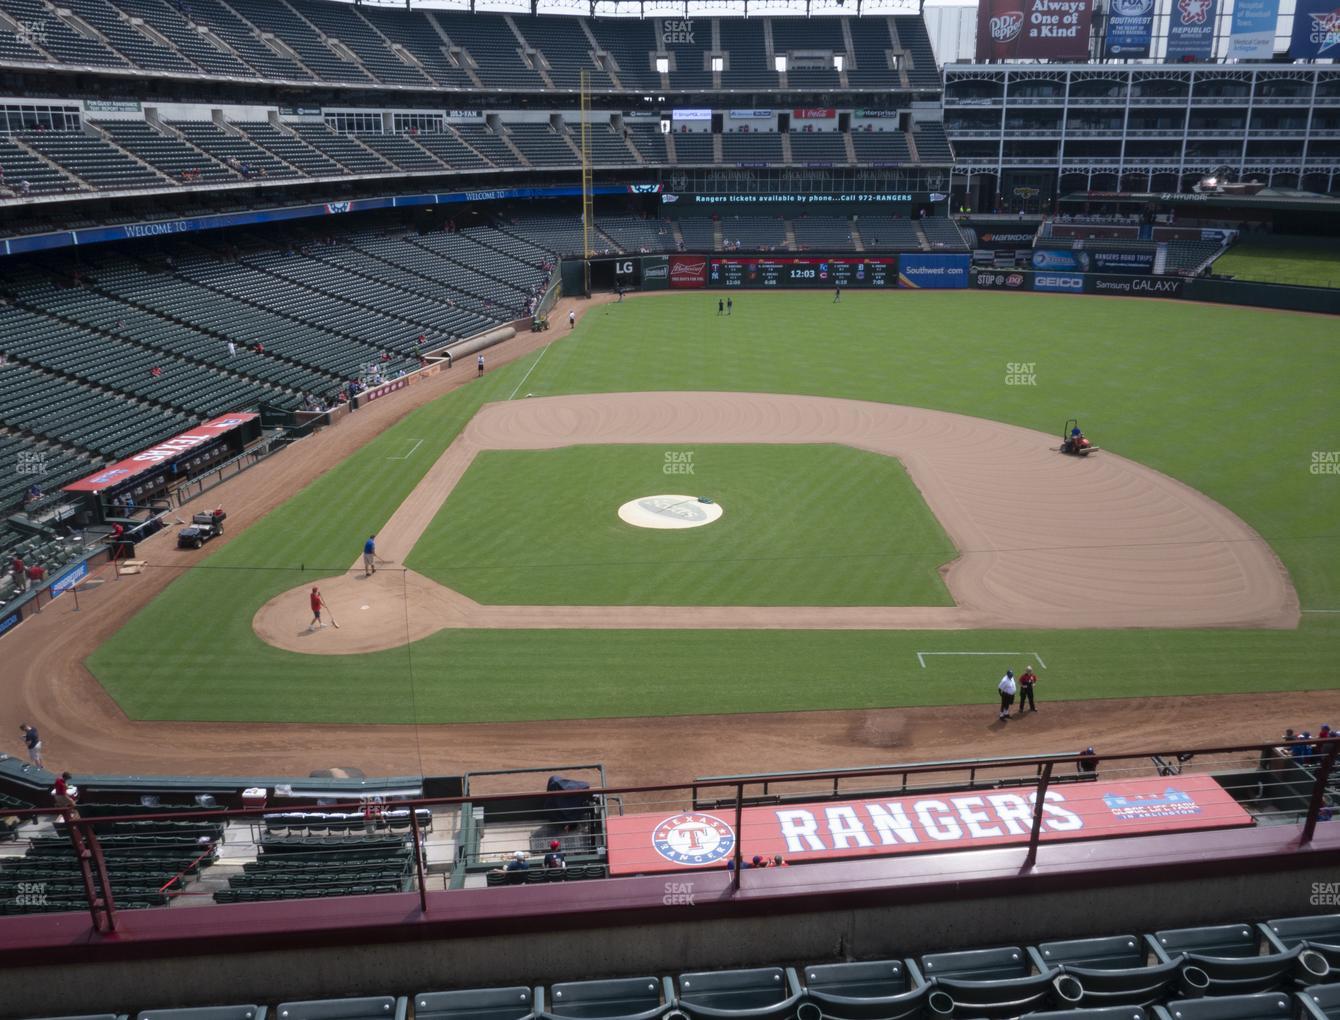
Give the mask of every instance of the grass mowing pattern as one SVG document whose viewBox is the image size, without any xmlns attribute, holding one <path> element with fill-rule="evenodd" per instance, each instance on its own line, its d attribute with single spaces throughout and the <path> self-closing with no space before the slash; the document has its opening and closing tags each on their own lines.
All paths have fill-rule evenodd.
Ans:
<svg viewBox="0 0 1340 1020">
<path fill-rule="evenodd" d="M 596 310 L 553 347 L 485 377 L 414 413 L 182 577 L 90 658 L 90 666 L 128 716 L 139 719 L 325 722 L 454 722 L 708 713 L 992 702 L 996 678 L 1015 658 L 940 658 L 921 671 L 914 655 L 919 650 L 1016 650 L 1044 655 L 1040 699 L 1312 689 L 1337 687 L 1340 615 L 1308 616 L 1297 631 L 749 632 L 472 631 L 439 633 L 408 648 L 342 659 L 284 653 L 259 642 L 249 628 L 254 611 L 277 592 L 345 569 L 482 402 L 507 398 L 528 370 L 527 393 L 653 389 L 730 389 L 822 394 L 941 408 L 1054 432 L 1073 414 L 1106 449 L 1149 463 L 1225 503 L 1265 536 L 1288 565 L 1305 607 L 1340 609 L 1340 476 L 1309 475 L 1311 450 L 1336 446 L 1333 400 L 1340 378 L 1330 319 L 1162 301 L 980 293 L 847 294 L 836 308 L 827 294 L 737 294 L 735 316 L 718 320 L 709 294 L 641 299 Z M 1038 387 L 1004 386 L 1008 361 L 1035 361 Z M 390 462 L 420 438 L 425 442 L 408 460 Z"/>
<path fill-rule="evenodd" d="M 545 451 L 486 451 L 476 458 L 405 564 L 486 604 L 561 605 L 953 605 L 937 569 L 957 553 L 897 459 L 837 445 L 696 445 L 690 452 L 693 475 L 666 474 L 666 446 L 600 445 Z M 662 493 L 708 496 L 723 506 L 724 517 L 707 527 L 685 530 L 650 530 L 626 525 L 615 512 L 626 500 Z"/>
</svg>

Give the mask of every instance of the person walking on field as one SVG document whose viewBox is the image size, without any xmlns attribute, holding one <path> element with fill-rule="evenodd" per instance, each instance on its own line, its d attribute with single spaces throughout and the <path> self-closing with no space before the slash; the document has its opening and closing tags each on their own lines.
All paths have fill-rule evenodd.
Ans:
<svg viewBox="0 0 1340 1020">
<path fill-rule="evenodd" d="M 731 298 L 727 296 L 726 303 L 726 315 L 729 316 L 732 314 L 733 308 L 733 303 Z"/>
<path fill-rule="evenodd" d="M 720 316 L 724 314 L 725 304 L 723 300 L 719 298 L 718 305 L 718 315 Z"/>
<path fill-rule="evenodd" d="M 839 303 L 841 296 L 841 289 L 839 284 L 835 289 L 834 303 Z"/>
<path fill-rule="evenodd" d="M 570 330 L 575 328 L 575 321 L 576 317 L 575 313 L 575 309 L 570 309 L 568 315 Z"/>
<path fill-rule="evenodd" d="M 43 767 L 42 752 L 42 743 L 37 728 L 24 722 L 19 725 L 22 732 L 29 759 L 31 763 L 39 768 Z"/>
<path fill-rule="evenodd" d="M 1018 678 L 1019 692 L 1019 716 L 1023 715 L 1025 711 L 1025 704 L 1034 713 L 1038 712 L 1034 699 L 1034 686 L 1038 680 L 1030 665 L 1026 667 L 1024 671 Z"/>
<path fill-rule="evenodd" d="M 375 541 L 375 535 L 370 535 L 364 546 L 363 555 L 363 563 L 365 570 L 365 578 L 376 572 Z"/>
<path fill-rule="evenodd" d="M 314 628 L 323 628 L 324 625 L 321 619 L 321 611 L 324 606 L 324 602 L 318 587 L 314 586 L 311 591 L 310 596 L 310 603 L 313 614 L 313 618 L 307 629 L 309 631 Z"/>
<path fill-rule="evenodd" d="M 1007 720 L 1017 692 L 1017 683 L 1012 671 L 1008 670 L 997 686 L 1000 696 L 1000 710 L 998 718 L 1002 720 Z"/>
</svg>

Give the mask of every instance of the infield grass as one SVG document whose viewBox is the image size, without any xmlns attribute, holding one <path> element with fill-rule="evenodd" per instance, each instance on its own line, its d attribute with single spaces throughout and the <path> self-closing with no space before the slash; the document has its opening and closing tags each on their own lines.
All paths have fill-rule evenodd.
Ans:
<svg viewBox="0 0 1340 1020">
<path fill-rule="evenodd" d="M 953 605 L 937 569 L 955 557 L 955 549 L 897 460 L 844 446 L 699 445 L 684 449 L 659 446 L 585 446 L 546 451 L 484 451 L 474 461 L 406 561 L 406 565 L 485 604 L 562 605 L 823 605 L 828 606 Z M 615 511 L 624 503 L 640 497 L 671 493 L 711 498 L 725 510 L 720 520 L 700 528 L 677 530 L 642 529 L 622 522 Z"/>
<path fill-rule="evenodd" d="M 665 631 L 443 631 L 407 648 L 343 659 L 282 652 L 261 643 L 249 628 L 253 613 L 275 593 L 348 569 L 367 534 L 379 528 L 482 402 L 510 397 L 528 371 L 522 395 L 650 389 L 705 389 L 808 393 L 933 407 L 1057 433 L 1072 415 L 1105 450 L 1150 464 L 1219 500 L 1257 529 L 1285 561 L 1306 610 L 1340 610 L 1340 476 L 1312 474 L 1313 452 L 1340 448 L 1334 321 L 1323 317 L 1157 301 L 965 292 L 876 294 L 847 291 L 837 307 L 826 294 L 735 294 L 735 315 L 717 318 L 714 294 L 658 296 L 593 309 L 570 337 L 418 410 L 181 577 L 89 660 L 94 673 L 131 718 L 299 722 L 442 722 L 678 714 L 990 702 L 999 672 L 1019 657 L 932 658 L 922 670 L 917 650 L 1001 650 L 1042 654 L 1042 699 L 1334 688 L 1340 656 L 1340 613 L 1306 615 L 1298 631 L 891 632 Z M 1032 362 L 1037 386 L 1006 386 L 1008 362 Z"/>
</svg>

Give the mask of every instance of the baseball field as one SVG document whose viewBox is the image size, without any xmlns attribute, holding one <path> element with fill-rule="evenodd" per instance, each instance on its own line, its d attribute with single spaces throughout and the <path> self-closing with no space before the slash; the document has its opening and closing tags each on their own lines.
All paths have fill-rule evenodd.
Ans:
<svg viewBox="0 0 1340 1020">
<path fill-rule="evenodd" d="M 715 295 L 666 295 L 582 306 L 578 328 L 547 334 L 545 345 L 408 413 L 212 553 L 160 557 L 176 578 L 87 658 L 89 670 L 129 720 L 265 724 L 509 723 L 989 704 L 1002 670 L 1037 664 L 1047 702 L 1333 691 L 1340 683 L 1340 421 L 1334 409 L 1340 378 L 1333 319 L 1173 302 L 1013 294 L 847 293 L 839 306 L 826 294 L 738 293 L 732 316 L 717 316 Z M 624 502 L 664 494 L 708 498 L 724 512 L 715 524 L 682 530 L 634 529 L 616 515 Z M 1102 451 L 1080 460 L 1053 451 L 1065 421 L 1075 417 Z M 319 584 L 340 626 L 309 631 L 306 592 Z M 381 564 L 371 579 L 357 562 L 366 536 L 377 533 Z"/>
</svg>

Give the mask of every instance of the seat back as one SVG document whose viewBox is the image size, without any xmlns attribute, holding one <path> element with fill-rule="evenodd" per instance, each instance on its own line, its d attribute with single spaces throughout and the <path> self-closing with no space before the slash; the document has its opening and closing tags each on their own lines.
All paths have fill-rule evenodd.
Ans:
<svg viewBox="0 0 1340 1020">
<path fill-rule="evenodd" d="M 413 998 L 416 1020 L 525 1020 L 533 1014 L 532 990 L 526 987 L 515 986 L 498 988 L 462 990 L 416 994 Z"/>
<path fill-rule="evenodd" d="M 1264 935 L 1280 949 L 1290 949 L 1299 942 L 1304 941 L 1340 946 L 1340 914 L 1331 914 L 1309 917 L 1301 917 L 1271 920 L 1264 922 L 1261 926 Z"/>
<path fill-rule="evenodd" d="M 895 960 L 874 961 L 805 966 L 803 970 L 806 990 L 810 993 L 849 998 L 884 998 L 900 995 L 912 990 L 913 984 L 901 961 Z"/>
<path fill-rule="evenodd" d="M 656 977 L 632 978 L 561 983 L 551 986 L 546 1011 L 547 1015 L 582 1020 L 605 1020 L 652 1015 L 670 1007 L 663 1001 L 661 983 Z"/>
<path fill-rule="evenodd" d="M 1250 995 L 1210 997 L 1206 998 L 1174 1000 L 1161 1008 L 1171 1020 L 1292 1020 L 1293 1014 L 1292 996 L 1282 993 L 1264 993 Z"/>
<path fill-rule="evenodd" d="M 922 971 L 927 979 L 951 977 L 956 979 L 973 980 L 1003 979 L 1024 977 L 1031 972 L 1031 965 L 1028 957 L 1019 946 L 930 954 L 921 957 Z"/>
<path fill-rule="evenodd" d="M 1081 1009 L 1034 1013 L 1029 1015 L 1029 1020 L 1148 1020 L 1148 1015 L 1143 1008 L 1136 1006 L 1113 1006 L 1093 1009 Z"/>
<path fill-rule="evenodd" d="M 684 1007 L 701 1006 L 709 1009 L 733 1011 L 763 1009 L 785 1002 L 790 993 L 785 973 L 780 967 L 710 972 L 700 972 L 681 975 L 679 979 L 679 1000 Z"/>
<path fill-rule="evenodd" d="M 1308 987 L 1297 995 L 1303 1011 L 1302 1016 L 1311 1020 L 1340 1020 L 1340 983 Z"/>
<path fill-rule="evenodd" d="M 956 1018 L 989 1018 L 1013 1018 L 1028 1013 L 1055 1008 L 1064 1002 L 1056 986 L 1055 979 L 1060 972 L 1054 972 L 1026 977 L 968 980 L 953 978 L 936 978 L 933 984 L 935 993 L 944 993 L 953 1000 L 951 1015 Z"/>
<path fill-rule="evenodd" d="M 1237 958 L 1187 954 L 1184 963 L 1187 974 L 1199 981 L 1204 974 L 1206 993 L 1212 995 L 1241 995 L 1280 990 L 1293 984 L 1306 985 L 1326 977 L 1330 969 L 1328 960 L 1301 943 L 1288 952 Z"/>
<path fill-rule="evenodd" d="M 1063 965 L 1072 965 L 1095 969 L 1123 969 L 1144 967 L 1146 958 L 1146 948 L 1138 937 L 1131 935 L 1080 939 L 1042 943 L 1029 949 L 1035 965 L 1040 971 Z"/>
<path fill-rule="evenodd" d="M 1128 968 L 1119 970 L 1102 968 L 1063 967 L 1065 974 L 1078 982 L 1080 990 L 1078 1005 L 1083 1008 L 1129 1007 L 1136 1006 L 1148 1007 L 1167 999 L 1181 981 L 1183 964 L 1180 959 L 1149 967 Z"/>
<path fill-rule="evenodd" d="M 1226 925 L 1156 931 L 1150 938 L 1151 944 L 1164 959 L 1169 959 L 1180 953 L 1197 953 L 1208 956 L 1227 957 L 1255 956 L 1258 952 L 1258 934 L 1247 924 Z"/>
<path fill-rule="evenodd" d="M 233 1006 L 155 1010 L 145 1010 L 137 1014 L 136 1020 L 266 1020 L 267 1007 L 255 1005 L 239 1005 Z"/>
<path fill-rule="evenodd" d="M 405 1000 L 388 996 L 304 1001 L 279 1004 L 276 1013 L 278 1020 L 399 1020 L 405 1016 Z"/>
</svg>

